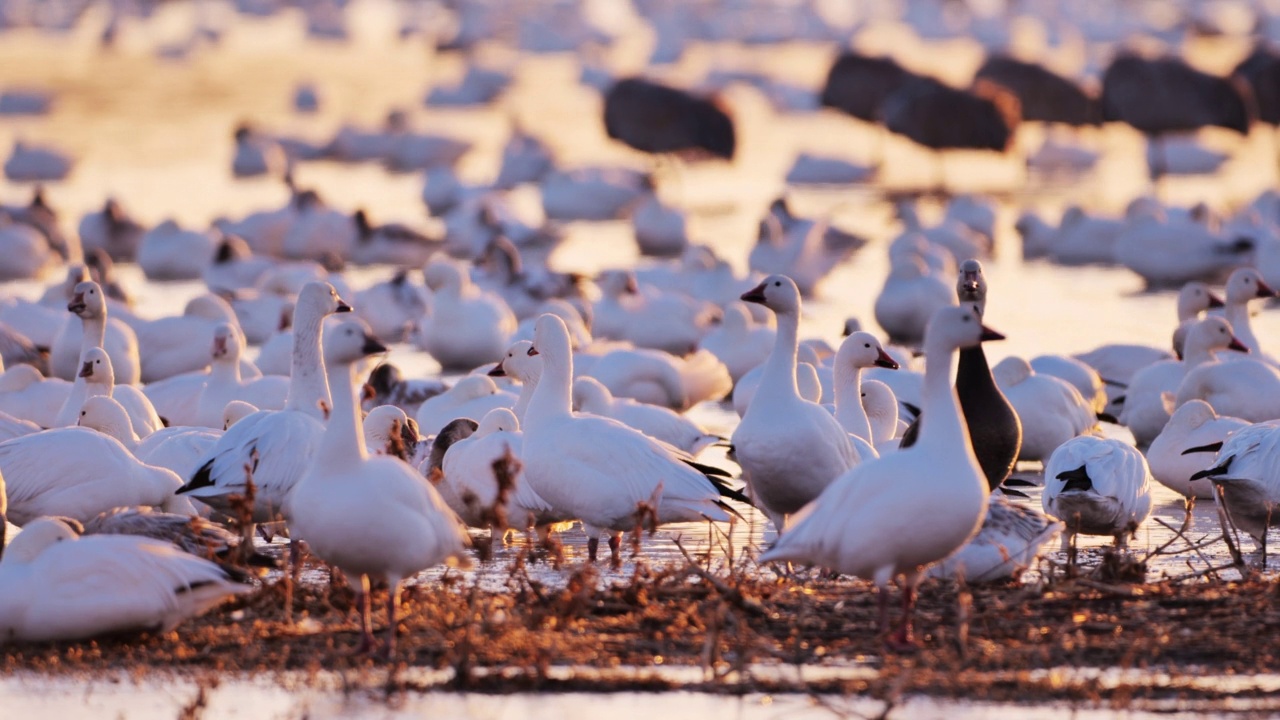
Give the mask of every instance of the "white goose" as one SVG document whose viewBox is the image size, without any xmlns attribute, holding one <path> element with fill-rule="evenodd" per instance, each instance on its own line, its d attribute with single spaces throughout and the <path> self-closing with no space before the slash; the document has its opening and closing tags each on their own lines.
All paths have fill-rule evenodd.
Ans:
<svg viewBox="0 0 1280 720">
<path fill-rule="evenodd" d="M 538 320 L 532 353 L 543 356 L 543 372 L 526 413 L 523 453 L 525 476 L 531 488 L 561 514 L 581 519 L 589 538 L 589 558 L 595 559 L 600 534 L 607 533 L 615 562 L 620 559 L 619 536 L 642 522 L 641 504 L 648 504 L 655 524 L 704 520 L 723 521 L 730 519 L 721 495 L 742 497 L 715 480 L 716 470 L 695 464 L 687 455 L 612 419 L 573 415 L 570 402 L 573 361 L 567 328 L 557 316 L 547 314 Z"/>
<path fill-rule="evenodd" d="M 526 481 L 520 460 L 524 437 L 515 414 L 507 408 L 497 408 L 484 415 L 473 435 L 452 443 L 444 454 L 441 479 L 437 487 L 444 500 L 468 526 L 479 528 L 497 527 L 499 510 L 504 528 L 520 529 L 551 524 L 568 519 L 557 515 L 550 504 L 536 494 Z M 499 509 L 497 503 L 502 492 L 495 474 L 495 464 L 509 453 L 514 460 L 513 484 L 502 496 L 506 503 Z"/>
<path fill-rule="evenodd" d="M 1202 400 L 1192 400 L 1177 409 L 1148 449 L 1146 455 L 1152 475 L 1160 483 L 1186 497 L 1214 498 L 1212 483 L 1207 479 L 1191 480 L 1193 475 L 1209 466 L 1212 458 L 1222 446 L 1227 435 L 1250 425 L 1247 421 L 1232 417 L 1219 416 L 1210 405 Z"/>
<path fill-rule="evenodd" d="M 594 378 L 584 376 L 574 380 L 572 396 L 574 410 L 616 420 L 675 447 L 692 456 L 723 439 L 709 433 L 690 420 L 667 408 L 638 402 L 625 398 L 615 398 L 604 385 Z"/>
<path fill-rule="evenodd" d="M 368 335 L 362 322 L 354 318 L 335 327 L 326 343 L 324 360 L 333 394 L 333 415 L 316 450 L 315 460 L 287 496 L 284 511 L 292 537 L 306 542 L 312 554 L 341 569 L 361 596 L 362 624 L 362 650 L 371 650 L 373 642 L 370 606 L 371 580 L 384 580 L 389 584 L 387 656 L 394 654 L 400 581 L 430 567 L 460 555 L 469 541 L 456 517 L 428 482 L 404 461 L 388 456 L 370 457 L 364 442 L 361 414 L 356 399 L 354 363 L 365 357 L 387 351 L 386 347 Z"/>
<path fill-rule="evenodd" d="M 1261 422 L 1280 418 L 1280 370 L 1268 363 L 1245 357 L 1231 362 L 1204 362 L 1189 371 L 1178 386 L 1174 404 L 1175 409 L 1195 398 L 1205 400 L 1220 414 L 1236 417 L 1253 422 Z"/>
<path fill-rule="evenodd" d="M 437 434 L 448 422 L 459 417 L 482 417 L 491 410 L 500 407 L 512 408 L 518 399 L 514 394 L 500 389 L 489 376 L 472 374 L 462 378 L 450 389 L 423 402 L 415 418 L 421 433 L 426 436 Z"/>
<path fill-rule="evenodd" d="M 757 366 L 743 376 L 733 388 L 732 399 L 733 408 L 740 419 L 744 417 L 762 382 L 768 362 Z M 804 400 L 815 403 L 822 403 L 824 391 L 818 369 L 812 363 L 797 359 L 796 372 L 796 384 L 799 395 Z"/>
<path fill-rule="evenodd" d="M 42 427 L 53 427 L 57 416 L 70 394 L 73 384 L 60 378 L 44 378 L 37 368 L 23 364 L 6 369 L 0 376 L 0 411 L 21 419 L 33 422 Z"/>
<path fill-rule="evenodd" d="M 914 446 L 858 466 L 840 476 L 797 518 L 793 526 L 760 561 L 800 561 L 873 580 L 881 592 L 882 626 L 887 624 L 887 587 L 897 576 L 904 576 L 906 615 L 895 640 L 910 644 L 914 591 L 925 567 L 950 555 L 977 533 L 988 507 L 989 484 L 975 457 L 951 381 L 957 350 L 1002 337 L 984 327 L 972 309 L 956 307 L 940 309 L 926 329 L 924 347 L 926 359 L 924 402 L 919 438 Z M 947 473 L 938 473 L 938 467 L 948 467 Z"/>
<path fill-rule="evenodd" d="M 415 342 L 447 369 L 467 370 L 500 359 L 518 325 L 516 318 L 503 300 L 474 286 L 464 272 L 455 263 L 448 261 L 433 261 L 423 270 L 428 285 L 435 289 L 429 313 L 419 321 Z"/>
<path fill-rule="evenodd" d="M 685 213 L 680 209 L 666 205 L 659 199 L 656 193 L 651 193 L 638 202 L 632 213 L 631 222 L 636 241 L 643 256 L 670 257 L 680 256 L 690 243 Z"/>
<path fill-rule="evenodd" d="M 888 334 L 892 342 L 910 345 L 920 345 L 927 324 L 938 308 L 957 303 L 953 280 L 945 280 L 930 272 L 922 259 L 917 256 L 908 256 L 893 264 L 883 287 L 874 304 L 874 314 L 877 322 Z"/>
<path fill-rule="evenodd" d="M 206 370 L 210 364 L 209 346 L 216 328 L 224 323 L 239 327 L 237 315 L 230 303 L 217 295 L 204 294 L 191 299 L 186 305 L 181 315 L 166 317 L 135 325 L 141 358 L 141 380 L 146 383 L 152 383 L 185 373 Z M 257 378 L 258 369 L 246 360 L 241 360 L 241 373 Z"/>
<path fill-rule="evenodd" d="M 873 442 L 879 452 L 896 447 L 896 442 L 908 428 L 908 424 L 899 418 L 898 401 L 891 387 L 881 381 L 868 379 L 862 382 L 862 402 L 872 430 Z"/>
<path fill-rule="evenodd" d="M 1130 532 L 1145 521 L 1151 510 L 1151 475 L 1145 458 L 1136 448 L 1119 440 L 1082 436 L 1071 439 L 1056 449 L 1045 464 L 1045 487 L 1042 497 L 1044 511 L 1066 523 L 1066 541 L 1071 534 L 1106 535 L 1115 536 L 1120 543 L 1125 543 Z"/>
<path fill-rule="evenodd" d="M 625 270 L 611 270 L 602 274 L 598 281 L 603 296 L 594 304 L 592 330 L 594 336 L 630 341 L 638 347 L 661 350 L 678 355 L 683 355 L 696 349 L 701 339 L 707 334 L 718 314 L 709 303 L 696 300 L 676 291 L 658 291 L 651 287 L 641 288 L 632 272 Z"/>
<path fill-rule="evenodd" d="M 14 538 L 0 561 L 0 637 L 8 641 L 31 642 L 66 641 L 131 631 L 169 632 L 186 619 L 199 615 L 233 596 L 253 591 L 253 587 L 214 563 L 183 552 L 164 542 L 124 535 L 97 535 L 80 538 L 72 527 L 59 519 L 45 518 L 32 523 Z"/>
<path fill-rule="evenodd" d="M 33 226 L 13 221 L 8 214 L 0 213 L 0 275 L 0 281 L 27 279 L 38 279 L 52 269 L 57 259 L 44 235 Z"/>
<path fill-rule="evenodd" d="M 1018 460 L 1045 460 L 1059 445 L 1098 425 L 1095 413 L 1073 385 L 1055 376 L 1036 374 L 1027 361 L 1018 357 L 1007 357 L 991 369 L 1000 390 L 1014 407 L 1022 426 L 1022 443 L 1018 456 Z"/>
<path fill-rule="evenodd" d="M 161 281 L 174 280 L 193 280 L 201 278 L 204 271 L 211 263 L 217 250 L 218 243 L 214 232 L 184 229 L 175 221 L 170 219 L 148 230 L 141 239 L 137 254 L 137 262 L 148 279 Z"/>
<path fill-rule="evenodd" d="M 860 331 L 848 336 L 840 346 L 835 359 L 835 417 L 847 432 L 867 443 L 875 443 L 871 421 L 863 404 L 862 389 L 862 370 L 871 367 L 881 367 L 893 370 L 899 369 L 899 364 L 885 352 L 877 338 L 869 333 Z"/>
<path fill-rule="evenodd" d="M 1233 326 L 1223 317 L 1211 316 L 1193 323 L 1187 334 L 1183 360 L 1168 360 L 1153 364 L 1135 374 L 1126 391 L 1123 410 L 1119 417 L 1120 422 L 1130 429 L 1139 445 L 1149 445 L 1161 431 L 1171 414 L 1165 403 L 1165 393 L 1174 393 L 1193 370 L 1203 366 L 1217 364 L 1216 351 L 1231 349 L 1246 350 L 1233 333 Z"/>
<path fill-rule="evenodd" d="M 295 309 L 293 355 L 288 399 L 282 411 L 260 411 L 235 422 L 202 459 L 196 471 L 179 491 L 220 510 L 230 510 L 230 496 L 244 496 L 247 487 L 246 468 L 250 468 L 256 488 L 253 516 L 254 523 L 276 521 L 281 504 L 318 452 L 324 432 L 322 421 L 332 408 L 321 350 L 324 317 L 336 312 L 349 312 L 350 308 L 327 283 L 312 283 L 303 288 Z"/>
<path fill-rule="evenodd" d="M 145 464 L 169 469 L 180 477 L 186 477 L 196 470 L 199 460 L 216 442 L 222 433 L 199 428 L 185 427 L 162 428 L 141 440 L 135 432 L 127 411 L 115 400 L 108 396 L 95 396 L 87 399 L 82 406 L 77 425 L 95 430 L 119 440 L 137 459 Z"/>
<path fill-rule="evenodd" d="M 136 385 L 142 376 L 138 341 L 134 331 L 118 319 L 108 317 L 106 297 L 97 282 L 87 281 L 76 285 L 66 309 L 80 317 L 82 323 L 72 319 L 64 324 L 51 349 L 50 366 L 53 375 L 71 381 L 79 369 L 78 358 L 87 350 L 94 347 L 103 347 L 111 357 L 117 380 L 120 385 Z"/>
<path fill-rule="evenodd" d="M 195 425 L 214 428 L 222 426 L 223 412 L 227 404 L 235 400 L 251 401 L 262 410 L 283 410 L 289 391 L 289 379 L 282 376 L 267 376 L 246 382 L 241 378 L 240 367 L 243 339 L 237 327 L 224 323 L 214 330 L 211 349 L 212 367 L 206 383 L 197 403 L 197 416 Z"/>
<path fill-rule="evenodd" d="M 1224 317 L 1230 322 L 1236 338 L 1242 343 L 1255 358 L 1264 358 L 1259 341 L 1253 331 L 1248 305 L 1249 301 L 1259 298 L 1271 298 L 1276 296 L 1276 292 L 1266 283 L 1259 272 L 1253 268 L 1240 268 L 1233 271 L 1226 284 Z"/>
<path fill-rule="evenodd" d="M 801 300 L 800 291 L 788 276 L 774 275 L 742 296 L 743 301 L 761 303 L 777 315 L 778 329 L 776 344 L 765 365 L 760 386 L 732 437 L 732 446 L 752 496 L 780 532 L 785 528 L 787 516 L 798 511 L 817 496 L 838 476 L 859 462 L 859 458 L 846 431 L 826 409 L 801 397 L 796 384 L 796 369 Z"/>
<path fill-rule="evenodd" d="M 82 404 L 90 397 L 105 396 L 114 398 L 128 413 L 133 430 L 145 438 L 163 427 L 162 421 L 146 396 L 133 386 L 115 386 L 113 367 L 109 355 L 100 348 L 92 348 L 83 355 L 81 369 L 67 399 L 51 427 L 67 427 L 76 424 Z"/>
<path fill-rule="evenodd" d="M 704 336 L 699 344 L 699 348 L 710 351 L 725 365 L 733 382 L 737 383 L 746 373 L 765 362 L 774 344 L 776 331 L 768 325 L 754 323 L 746 306 L 738 300 L 724 307 L 720 323 Z"/>
<path fill-rule="evenodd" d="M 1242 428 L 1230 434 L 1223 443 L 1212 466 L 1191 476 L 1192 483 L 1206 479 L 1221 489 L 1220 508 L 1226 512 L 1231 523 L 1248 534 L 1262 547 L 1264 566 L 1267 543 L 1267 528 L 1280 522 L 1280 513 L 1276 512 L 1280 496 L 1280 425 L 1269 421 Z"/>
<path fill-rule="evenodd" d="M 1224 301 L 1215 294 L 1204 282 L 1191 282 L 1184 285 L 1179 292 L 1176 307 L 1177 315 L 1179 323 L 1173 334 L 1173 347 L 1178 358 L 1183 358 L 1186 336 L 1190 329 L 1201 317 L 1206 310 L 1224 307 Z"/>
<path fill-rule="evenodd" d="M 930 577 L 962 577 L 966 582 L 981 583 L 1020 577 L 1023 571 L 1034 563 L 1042 548 L 1062 532 L 1064 524 L 1010 500 L 1000 493 L 990 496 L 986 515 L 980 532 L 955 553 L 929 568 L 926 574 Z"/>
</svg>

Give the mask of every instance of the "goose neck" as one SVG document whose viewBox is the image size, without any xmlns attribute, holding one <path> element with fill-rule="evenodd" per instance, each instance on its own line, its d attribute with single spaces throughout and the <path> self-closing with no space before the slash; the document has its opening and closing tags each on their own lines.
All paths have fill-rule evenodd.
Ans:
<svg viewBox="0 0 1280 720">
<path fill-rule="evenodd" d="M 842 372 L 841 366 L 837 366 L 837 372 L 835 380 L 835 400 L 837 420 L 847 431 L 862 438 L 868 442 L 872 442 L 872 431 L 869 419 L 862 403 L 861 392 L 861 381 L 862 367 L 852 366 Z"/>
<path fill-rule="evenodd" d="M 925 344 L 926 368 L 924 373 L 921 424 L 917 447 L 965 448 L 972 455 L 971 442 L 952 382 L 957 354 L 949 348 Z"/>
<path fill-rule="evenodd" d="M 1236 337 L 1249 348 L 1251 352 L 1258 352 L 1257 342 L 1252 332 L 1251 322 L 1247 302 L 1236 302 L 1227 304 L 1223 314 L 1231 325 Z"/>
<path fill-rule="evenodd" d="M 328 370 L 328 383 L 333 389 L 333 404 L 318 456 L 319 466 L 331 471 L 336 468 L 346 468 L 357 465 L 368 457 L 364 436 L 362 416 L 355 400 L 354 368 L 349 364 L 341 364 Z"/>
<path fill-rule="evenodd" d="M 239 362 L 222 356 L 213 362 L 210 374 L 210 382 L 220 386 L 228 385 L 237 386 L 241 385 L 241 378 Z"/>
<path fill-rule="evenodd" d="M 329 385 L 326 379 L 321 347 L 323 317 L 308 318 L 294 328 L 290 384 L 286 404 L 286 409 L 304 412 L 318 418 L 323 418 L 322 406 L 328 406 L 331 402 Z"/>
<path fill-rule="evenodd" d="M 796 375 L 798 344 L 798 328 L 799 320 L 798 313 L 790 312 L 777 313 L 777 330 L 774 346 L 767 360 L 763 371 L 761 389 L 773 388 L 797 397 L 799 396 Z"/>
<path fill-rule="evenodd" d="M 105 317 L 99 316 L 81 318 L 83 330 L 82 336 L 81 353 L 95 347 L 105 347 Z"/>
<path fill-rule="evenodd" d="M 571 396 L 572 360 L 552 357 L 551 353 L 544 352 L 542 372 L 525 410 L 528 425 L 535 427 L 547 421 L 565 417 L 571 415 Z M 523 425 L 526 418 L 520 418 Z"/>
</svg>

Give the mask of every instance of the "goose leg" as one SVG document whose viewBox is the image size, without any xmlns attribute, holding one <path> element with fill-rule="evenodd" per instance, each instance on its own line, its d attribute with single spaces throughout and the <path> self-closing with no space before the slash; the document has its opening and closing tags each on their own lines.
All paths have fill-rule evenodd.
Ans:
<svg viewBox="0 0 1280 720">
<path fill-rule="evenodd" d="M 608 541 L 608 545 L 611 553 L 611 562 L 615 568 L 621 566 L 621 556 L 620 552 L 621 542 L 621 536 L 616 534 L 611 534 Z"/>
<path fill-rule="evenodd" d="M 889 633 L 889 595 L 888 586 L 877 586 L 877 592 L 879 604 L 879 634 L 887 640 Z"/>
<path fill-rule="evenodd" d="M 599 539 L 598 537 L 592 537 L 588 539 L 588 560 L 592 563 L 596 562 L 598 553 Z"/>
<path fill-rule="evenodd" d="M 384 650 L 384 658 L 389 661 L 394 657 L 397 632 L 397 616 L 400 584 L 399 580 L 393 580 L 389 588 L 388 603 L 387 607 L 388 619 L 387 641 Z"/>
<path fill-rule="evenodd" d="M 371 584 L 367 575 L 361 575 L 360 584 L 357 594 L 357 601 L 360 607 L 361 615 L 361 642 L 356 651 L 358 655 L 370 652 L 374 646 L 374 639 L 372 631 L 371 610 Z"/>
<path fill-rule="evenodd" d="M 894 641 L 897 649 L 909 649 L 914 647 L 912 627 L 915 604 L 915 587 L 913 582 L 909 581 L 903 584 L 903 617 Z"/>
</svg>

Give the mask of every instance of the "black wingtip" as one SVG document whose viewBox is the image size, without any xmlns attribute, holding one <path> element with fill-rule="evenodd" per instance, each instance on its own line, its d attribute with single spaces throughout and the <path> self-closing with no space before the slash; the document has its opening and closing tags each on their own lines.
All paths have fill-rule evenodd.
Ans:
<svg viewBox="0 0 1280 720">
<path fill-rule="evenodd" d="M 899 402 L 911 415 L 915 416 L 919 416 L 921 413 L 921 408 L 909 402 L 900 400 Z"/>
<path fill-rule="evenodd" d="M 187 483 L 174 492 L 176 494 L 181 495 L 201 488 L 213 486 L 215 482 L 211 476 L 213 460 L 210 460 L 199 468 Z"/>
<path fill-rule="evenodd" d="M 1226 472 L 1234 459 L 1234 455 L 1227 458 L 1222 462 L 1216 466 L 1200 471 L 1192 475 L 1190 479 L 1192 481 L 1208 478 L 1213 478 Z"/>
<path fill-rule="evenodd" d="M 1000 492 L 1007 497 L 1014 497 L 1027 499 L 1031 498 L 1028 494 L 1021 491 L 1002 486 L 1001 485 Z"/>
<path fill-rule="evenodd" d="M 1002 487 L 1033 487 L 1037 484 L 1024 478 L 1014 477 L 1011 476 L 1003 481 Z"/>
<path fill-rule="evenodd" d="M 714 504 L 741 520 L 746 521 L 746 518 L 739 512 L 729 504 L 718 499 Z"/>
<path fill-rule="evenodd" d="M 1119 425 L 1120 423 L 1116 417 L 1110 413 L 1103 412 L 1099 412 L 1095 414 L 1098 421 Z"/>
<path fill-rule="evenodd" d="M 1211 452 L 1216 453 L 1223 447 L 1223 441 L 1217 442 L 1195 447 L 1189 448 L 1181 452 L 1181 455 L 1186 455 L 1200 453 Z"/>
<path fill-rule="evenodd" d="M 684 463 L 692 467 L 708 477 L 733 478 L 731 473 L 721 468 L 700 463 L 692 459 L 683 459 Z"/>
</svg>

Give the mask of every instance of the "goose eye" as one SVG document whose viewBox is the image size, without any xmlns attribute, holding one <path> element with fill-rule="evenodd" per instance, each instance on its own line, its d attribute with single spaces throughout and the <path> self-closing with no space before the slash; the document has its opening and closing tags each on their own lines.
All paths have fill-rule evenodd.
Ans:
<svg viewBox="0 0 1280 720">
<path fill-rule="evenodd" d="M 864 344 L 864 347 L 869 349 L 871 347 L 869 343 Z"/>
<path fill-rule="evenodd" d="M 775 286 L 781 287 L 781 282 L 779 281 L 775 281 Z"/>
</svg>

